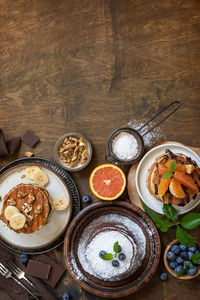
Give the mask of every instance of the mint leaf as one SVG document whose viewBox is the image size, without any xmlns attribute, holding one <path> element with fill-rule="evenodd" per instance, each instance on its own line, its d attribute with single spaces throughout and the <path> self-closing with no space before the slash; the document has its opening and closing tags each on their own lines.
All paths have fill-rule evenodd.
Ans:
<svg viewBox="0 0 200 300">
<path fill-rule="evenodd" d="M 187 270 L 187 268 L 185 267 L 179 271 L 176 276 L 179 277 L 185 274 Z"/>
<path fill-rule="evenodd" d="M 190 268 L 194 269 L 192 268 L 194 268 L 193 264 L 189 263 Z"/>
<path fill-rule="evenodd" d="M 200 214 L 198 213 L 190 213 L 186 215 L 181 219 L 181 222 L 180 222 L 183 227 L 189 230 L 193 229 L 200 225 Z"/>
<path fill-rule="evenodd" d="M 169 228 L 173 226 L 173 224 L 166 220 L 162 218 L 160 218 L 158 214 L 153 211 L 141 200 L 143 207 L 148 216 L 150 217 L 157 228 L 161 230 L 159 231 L 166 232 L 167 232 Z"/>
<path fill-rule="evenodd" d="M 172 160 L 170 164 L 169 169 L 172 171 L 170 172 L 175 172 L 176 170 L 176 164 L 174 160 Z"/>
<path fill-rule="evenodd" d="M 119 251 L 119 245 L 118 240 L 116 243 L 115 241 L 113 248 L 114 252 L 118 253 Z"/>
<path fill-rule="evenodd" d="M 179 241 L 182 244 L 188 247 L 196 245 L 195 244 L 195 242 L 193 238 L 189 233 L 184 230 L 179 226 L 177 226 L 176 233 L 176 237 Z"/>
<path fill-rule="evenodd" d="M 111 253 L 107 253 L 103 255 L 102 259 L 104 260 L 108 260 L 108 261 L 113 259 L 113 254 Z"/>
<path fill-rule="evenodd" d="M 195 263 L 196 263 L 200 262 L 200 253 L 196 253 L 198 254 L 194 254 L 189 258 Z"/>
<path fill-rule="evenodd" d="M 163 212 L 167 218 L 168 218 L 173 221 L 176 221 L 178 217 L 178 213 L 176 209 L 171 205 L 167 204 L 164 204 L 163 207 Z"/>
<path fill-rule="evenodd" d="M 163 174 L 162 178 L 169 178 L 173 176 L 173 173 L 171 171 L 167 171 Z"/>
</svg>

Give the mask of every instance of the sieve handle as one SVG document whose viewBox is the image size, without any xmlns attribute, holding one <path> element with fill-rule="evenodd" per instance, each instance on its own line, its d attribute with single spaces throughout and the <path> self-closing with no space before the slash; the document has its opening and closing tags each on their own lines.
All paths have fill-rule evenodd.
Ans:
<svg viewBox="0 0 200 300">
<path fill-rule="evenodd" d="M 142 137 L 144 136 L 155 128 L 162 123 L 180 108 L 180 103 L 179 101 L 176 101 L 172 102 L 168 105 L 162 109 L 152 118 L 138 129 L 138 131 L 139 131 L 145 127 L 152 121 L 161 114 L 169 108 L 174 105 L 176 105 L 176 106 L 172 112 L 170 113 L 155 125 L 143 134 Z"/>
</svg>

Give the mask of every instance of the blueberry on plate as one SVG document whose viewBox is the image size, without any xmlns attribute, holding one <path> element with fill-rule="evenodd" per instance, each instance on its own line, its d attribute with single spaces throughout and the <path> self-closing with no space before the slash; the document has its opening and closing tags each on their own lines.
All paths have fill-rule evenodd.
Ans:
<svg viewBox="0 0 200 300">
<path fill-rule="evenodd" d="M 187 274 L 191 276 L 193 276 L 197 273 L 197 269 L 194 265 L 194 267 L 187 270 Z"/>
<path fill-rule="evenodd" d="M 28 260 L 29 260 L 29 256 L 26 254 L 21 254 L 20 257 L 20 262 L 23 264 L 27 264 Z"/>
<path fill-rule="evenodd" d="M 99 253 L 99 257 L 102 258 L 107 252 L 103 250 L 102 249 Z"/>
<path fill-rule="evenodd" d="M 196 245 L 192 247 L 188 247 L 188 251 L 195 253 L 196 249 L 197 251 L 197 246 Z"/>
<path fill-rule="evenodd" d="M 124 253 L 120 253 L 119 255 L 119 259 L 120 261 L 124 261 L 126 258 L 125 254 Z"/>
<path fill-rule="evenodd" d="M 180 249 L 178 245 L 173 245 L 170 250 L 172 250 L 170 251 L 176 254 L 179 254 L 180 253 Z"/>
<path fill-rule="evenodd" d="M 71 295 L 69 293 L 65 292 L 62 297 L 63 300 L 70 300 L 71 299 Z"/>
<path fill-rule="evenodd" d="M 91 197 L 88 195 L 83 195 L 82 197 L 82 201 L 83 203 L 87 203 L 91 202 Z"/>
<path fill-rule="evenodd" d="M 187 251 L 187 246 L 180 244 L 179 247 L 181 251 Z"/>
<path fill-rule="evenodd" d="M 160 278 L 163 282 L 164 281 L 168 279 L 168 276 L 166 272 L 162 272 L 160 276 Z"/>
<path fill-rule="evenodd" d="M 169 266 L 171 269 L 175 269 L 177 266 L 177 262 L 176 261 L 174 262 L 169 262 Z"/>
<path fill-rule="evenodd" d="M 170 261 L 175 261 L 176 257 L 176 256 L 173 252 L 169 251 L 168 250 L 167 257 Z"/>
<path fill-rule="evenodd" d="M 183 268 L 183 266 L 182 265 L 178 265 L 175 269 L 176 270 L 174 270 L 177 275 Z"/>
<path fill-rule="evenodd" d="M 183 262 L 183 258 L 179 256 L 178 256 L 176 260 L 177 264 L 182 264 Z"/>
<path fill-rule="evenodd" d="M 119 244 L 118 247 L 118 253 L 122 251 L 122 248 Z"/>
<path fill-rule="evenodd" d="M 119 266 L 119 262 L 117 260 L 113 260 L 112 263 L 113 268 L 114 267 L 118 267 Z"/>
<path fill-rule="evenodd" d="M 188 253 L 186 251 L 182 251 L 180 254 L 181 258 L 185 259 L 183 260 L 188 259 Z"/>
</svg>

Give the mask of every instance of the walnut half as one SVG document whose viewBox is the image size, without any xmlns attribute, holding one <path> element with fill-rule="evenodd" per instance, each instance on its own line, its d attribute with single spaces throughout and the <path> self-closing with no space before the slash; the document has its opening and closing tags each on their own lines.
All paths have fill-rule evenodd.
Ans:
<svg viewBox="0 0 200 300">
<path fill-rule="evenodd" d="M 38 205 L 35 209 L 35 213 L 38 214 L 42 213 L 43 209 L 43 206 L 42 205 Z"/>
</svg>

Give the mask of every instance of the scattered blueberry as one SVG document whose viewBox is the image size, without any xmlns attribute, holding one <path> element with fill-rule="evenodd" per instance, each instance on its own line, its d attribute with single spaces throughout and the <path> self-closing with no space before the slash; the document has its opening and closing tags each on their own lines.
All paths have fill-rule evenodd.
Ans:
<svg viewBox="0 0 200 300">
<path fill-rule="evenodd" d="M 183 262 L 183 261 L 182 257 L 178 256 L 176 260 L 177 264 L 182 264 Z"/>
<path fill-rule="evenodd" d="M 186 259 L 188 259 L 188 253 L 186 251 L 182 251 L 180 254 L 181 258 Z"/>
<path fill-rule="evenodd" d="M 103 250 L 102 249 L 99 253 L 99 257 L 102 258 L 107 252 Z"/>
<path fill-rule="evenodd" d="M 191 276 L 193 276 L 197 273 L 197 269 L 194 265 L 194 267 L 187 270 L 187 274 Z"/>
<path fill-rule="evenodd" d="M 187 246 L 185 246 L 181 244 L 180 243 L 179 247 L 181 251 L 187 251 Z"/>
<path fill-rule="evenodd" d="M 168 251 L 167 256 L 167 258 L 171 261 L 175 261 L 176 257 L 174 253 L 170 251 Z"/>
<path fill-rule="evenodd" d="M 122 251 L 122 248 L 119 244 L 118 247 L 118 253 Z"/>
<path fill-rule="evenodd" d="M 82 202 L 85 203 L 89 203 L 91 201 L 91 197 L 88 195 L 83 195 L 82 198 Z"/>
<path fill-rule="evenodd" d="M 164 281 L 168 279 L 168 276 L 166 272 L 162 272 L 160 276 L 160 278 L 163 282 Z"/>
<path fill-rule="evenodd" d="M 21 254 L 20 257 L 20 262 L 23 264 L 27 264 L 28 260 L 29 260 L 29 256 L 26 254 Z"/>
<path fill-rule="evenodd" d="M 177 265 L 177 262 L 169 262 L 169 266 L 171 269 L 175 269 Z"/>
<path fill-rule="evenodd" d="M 118 267 L 119 266 L 119 262 L 117 260 L 113 260 L 112 263 L 113 268 L 114 267 Z"/>
<path fill-rule="evenodd" d="M 125 254 L 124 253 L 120 253 L 119 255 L 119 259 L 120 261 L 124 261 L 126 258 Z"/>
<path fill-rule="evenodd" d="M 197 249 L 197 246 L 196 245 L 192 247 L 188 247 L 188 249 L 189 251 L 194 253 Z"/>
<path fill-rule="evenodd" d="M 190 258 L 194 253 L 190 251 L 188 251 L 188 257 Z"/>
<path fill-rule="evenodd" d="M 71 295 L 69 293 L 65 292 L 62 297 L 63 300 L 70 300 L 71 299 Z"/>
<path fill-rule="evenodd" d="M 190 267 L 190 261 L 186 260 L 185 262 L 184 260 L 184 265 L 188 270 Z"/>
<path fill-rule="evenodd" d="M 178 245 L 173 245 L 171 248 L 171 252 L 176 253 L 174 254 L 179 254 L 180 253 L 180 249 Z"/>
<path fill-rule="evenodd" d="M 178 265 L 175 269 L 176 270 L 174 270 L 177 275 L 183 268 L 183 266 L 182 265 Z"/>
<path fill-rule="evenodd" d="M 195 254 L 196 254 L 200 253 L 200 250 L 197 249 L 195 252 Z"/>
</svg>

